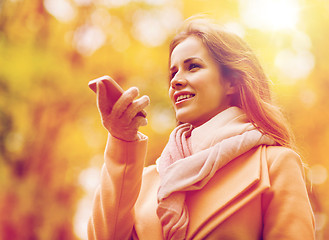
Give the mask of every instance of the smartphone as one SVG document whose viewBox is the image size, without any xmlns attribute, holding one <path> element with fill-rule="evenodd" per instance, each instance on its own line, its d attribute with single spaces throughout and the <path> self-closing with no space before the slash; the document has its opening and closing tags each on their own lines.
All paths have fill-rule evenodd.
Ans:
<svg viewBox="0 0 329 240">
<path fill-rule="evenodd" d="M 97 93 L 97 87 L 96 83 L 100 81 L 103 82 L 106 88 L 106 94 L 110 104 L 111 104 L 111 108 L 120 97 L 124 91 L 118 83 L 110 77 L 108 76 L 103 76 L 96 79 L 92 80 L 88 83 L 90 89 Z M 143 111 L 138 112 L 136 116 L 139 116 L 146 117 L 147 114 L 146 114 L 145 110 L 141 110 Z"/>
</svg>

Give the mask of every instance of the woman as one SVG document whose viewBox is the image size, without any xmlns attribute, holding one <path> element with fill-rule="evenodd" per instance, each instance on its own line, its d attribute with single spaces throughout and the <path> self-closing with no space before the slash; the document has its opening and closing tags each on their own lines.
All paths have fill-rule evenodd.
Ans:
<svg viewBox="0 0 329 240">
<path fill-rule="evenodd" d="M 135 87 L 126 91 L 109 112 L 107 104 L 104 86 L 98 82 L 98 105 L 104 126 L 110 132 L 105 153 L 105 163 L 102 171 L 101 184 L 95 196 L 93 214 L 89 222 L 88 233 L 90 239 L 261 239 L 314 239 L 314 220 L 304 181 L 303 168 L 300 158 L 293 150 L 293 138 L 279 110 L 272 104 L 268 81 L 253 52 L 239 37 L 220 29 L 215 25 L 198 20 L 192 20 L 187 23 L 171 42 L 169 63 L 170 73 L 169 96 L 175 109 L 178 125 L 173 131 L 166 146 L 156 164 L 143 169 L 144 160 L 146 152 L 147 137 L 137 131 L 139 127 L 147 124 L 146 119 L 135 115 L 150 103 L 147 95 L 135 100 L 139 92 Z"/>
</svg>

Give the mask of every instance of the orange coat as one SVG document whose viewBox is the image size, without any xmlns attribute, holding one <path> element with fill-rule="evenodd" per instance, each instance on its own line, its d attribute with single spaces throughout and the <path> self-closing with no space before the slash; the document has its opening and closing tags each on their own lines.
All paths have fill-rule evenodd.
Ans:
<svg viewBox="0 0 329 240">
<path fill-rule="evenodd" d="M 314 220 L 304 181 L 303 167 L 299 156 L 293 151 L 283 147 L 273 146 L 267 147 L 261 146 L 250 151 L 233 160 L 217 172 L 202 190 L 188 192 L 186 198 L 190 219 L 187 235 L 187 239 L 228 239 L 237 240 L 276 239 L 280 240 L 287 239 L 310 240 L 314 239 Z M 156 214 L 157 202 L 157 192 L 160 181 L 158 173 L 154 165 L 144 169 L 143 165 L 146 152 L 147 139 L 135 142 L 124 142 L 110 136 L 105 154 L 105 162 L 102 172 L 101 185 L 95 196 L 93 212 L 88 228 L 89 239 L 132 239 L 153 240 L 162 239 L 161 226 Z"/>
</svg>

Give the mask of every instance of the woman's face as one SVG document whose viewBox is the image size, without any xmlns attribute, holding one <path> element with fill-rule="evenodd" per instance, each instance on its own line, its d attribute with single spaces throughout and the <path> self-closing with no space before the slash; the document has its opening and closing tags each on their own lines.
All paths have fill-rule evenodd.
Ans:
<svg viewBox="0 0 329 240">
<path fill-rule="evenodd" d="M 216 115 L 230 106 L 230 96 L 233 92 L 233 88 L 229 82 L 224 79 L 221 73 L 220 68 L 216 61 L 214 60 L 201 41 L 195 37 L 188 37 L 176 46 L 172 52 L 170 60 L 170 70 L 171 78 L 169 92 L 169 96 L 174 106 L 177 120 L 184 123 L 190 123 L 196 127 L 201 125 Z"/>
</svg>

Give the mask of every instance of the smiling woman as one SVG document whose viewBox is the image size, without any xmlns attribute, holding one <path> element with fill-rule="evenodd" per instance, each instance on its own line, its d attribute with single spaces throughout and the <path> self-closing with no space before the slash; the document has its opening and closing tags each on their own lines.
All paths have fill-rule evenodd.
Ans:
<svg viewBox="0 0 329 240">
<path fill-rule="evenodd" d="M 305 184 L 303 164 L 297 153 L 292 150 L 294 145 L 292 135 L 282 114 L 272 102 L 269 81 L 255 55 L 245 42 L 236 35 L 224 31 L 216 25 L 206 21 L 190 20 L 173 39 L 170 45 L 170 77 L 169 96 L 174 107 L 179 125 L 172 131 L 168 142 L 156 164 L 144 168 L 144 163 L 148 138 L 137 130 L 147 123 L 146 118 L 135 115 L 149 104 L 149 100 L 146 96 L 136 99 L 138 92 L 136 88 L 132 88 L 123 93 L 110 112 L 104 86 L 99 83 L 97 87 L 98 105 L 103 123 L 109 134 L 100 186 L 95 196 L 93 213 L 90 219 L 88 233 L 90 239 L 233 239 L 237 240 L 314 239 L 314 219 Z"/>
<path fill-rule="evenodd" d="M 235 91 L 235 87 L 231 85 L 231 82 L 225 80 L 218 65 L 201 41 L 198 38 L 192 37 L 183 41 L 172 51 L 170 60 L 171 64 L 171 74 L 172 78 L 170 82 L 169 95 L 173 103 L 177 120 L 182 123 L 191 123 L 196 127 L 201 125 L 216 115 L 230 106 L 231 100 L 231 96 Z"/>
<path fill-rule="evenodd" d="M 207 81 L 206 86 L 201 84 L 200 88 L 208 87 L 208 93 L 201 98 L 207 97 L 211 91 L 217 91 L 217 101 L 220 100 L 221 104 L 214 101 L 205 101 L 202 106 L 212 107 L 208 104 L 217 104 L 220 110 L 217 113 L 230 106 L 236 106 L 242 108 L 245 112 L 250 120 L 260 131 L 269 135 L 281 145 L 294 148 L 294 138 L 284 117 L 278 108 L 272 103 L 271 94 L 269 87 L 269 81 L 266 76 L 261 65 L 253 52 L 247 44 L 240 38 L 234 34 L 224 31 L 214 24 L 199 21 L 190 23 L 186 26 L 184 31 L 176 35 L 170 46 L 171 63 L 176 52 L 185 47 L 181 52 L 194 55 L 193 51 L 186 49 L 193 46 L 187 46 L 187 43 L 191 42 L 191 37 L 198 39 L 202 43 L 194 49 L 201 47 L 205 59 L 208 65 L 207 70 L 212 65 L 212 74 L 210 79 L 218 81 Z M 175 66 L 171 67 L 172 77 L 175 72 Z M 218 99 L 218 96 L 223 96 L 224 94 L 226 99 Z M 194 76 L 199 74 L 191 74 Z M 229 99 L 229 103 L 225 102 Z"/>
</svg>

